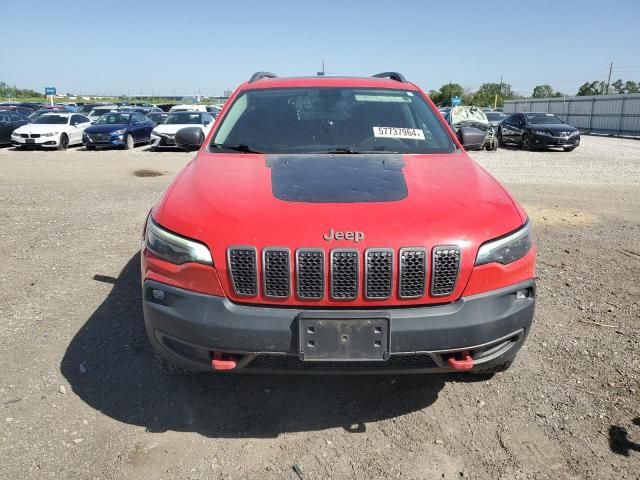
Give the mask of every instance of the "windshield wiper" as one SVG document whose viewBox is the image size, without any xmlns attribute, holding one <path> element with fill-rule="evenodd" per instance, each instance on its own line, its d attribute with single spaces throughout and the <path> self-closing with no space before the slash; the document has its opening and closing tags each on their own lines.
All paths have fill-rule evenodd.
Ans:
<svg viewBox="0 0 640 480">
<path fill-rule="evenodd" d="M 382 153 L 380 152 L 389 153 L 399 153 L 396 151 L 391 150 L 384 146 L 377 146 L 370 150 L 356 150 L 349 147 L 337 147 L 333 149 L 327 151 L 322 153 L 337 154 L 361 154 Z"/>
<path fill-rule="evenodd" d="M 214 148 L 224 149 L 246 153 L 260 154 L 264 152 L 254 150 L 246 144 L 229 144 L 211 143 L 209 147 Z"/>
</svg>

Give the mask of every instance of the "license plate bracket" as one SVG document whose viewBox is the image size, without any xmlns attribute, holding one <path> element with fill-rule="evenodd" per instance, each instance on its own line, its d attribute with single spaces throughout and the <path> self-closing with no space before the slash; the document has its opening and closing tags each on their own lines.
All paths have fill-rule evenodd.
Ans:
<svg viewBox="0 0 640 480">
<path fill-rule="evenodd" d="M 303 361 L 383 361 L 389 359 L 390 331 L 390 321 L 388 317 L 370 318 L 322 318 L 305 316 L 298 319 L 299 345 L 299 358 Z"/>
<path fill-rule="evenodd" d="M 25 138 L 25 143 L 29 143 L 31 144 L 35 143 L 35 140 L 30 138 L 26 139 Z"/>
</svg>

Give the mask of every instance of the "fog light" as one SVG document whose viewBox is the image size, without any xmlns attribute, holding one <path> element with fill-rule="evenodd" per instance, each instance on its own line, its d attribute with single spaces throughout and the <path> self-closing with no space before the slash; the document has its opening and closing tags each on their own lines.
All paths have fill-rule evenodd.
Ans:
<svg viewBox="0 0 640 480">
<path fill-rule="evenodd" d="M 515 298 L 519 300 L 521 299 L 524 299 L 529 297 L 529 289 L 522 289 L 515 292 Z"/>
<path fill-rule="evenodd" d="M 152 295 L 154 299 L 159 300 L 164 300 L 165 296 L 165 292 L 159 289 L 153 289 L 152 291 Z"/>
</svg>

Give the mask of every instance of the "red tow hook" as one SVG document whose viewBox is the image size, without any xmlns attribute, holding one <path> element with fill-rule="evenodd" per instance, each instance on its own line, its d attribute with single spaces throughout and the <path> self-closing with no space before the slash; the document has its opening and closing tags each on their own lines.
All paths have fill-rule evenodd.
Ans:
<svg viewBox="0 0 640 480">
<path fill-rule="evenodd" d="M 234 370 L 237 366 L 237 358 L 231 354 L 227 354 L 220 352 L 213 352 L 212 357 L 211 364 L 213 369 L 217 371 L 230 370 Z"/>
<path fill-rule="evenodd" d="M 466 371 L 472 369 L 474 365 L 474 361 L 469 352 L 467 351 L 463 351 L 452 355 L 452 356 L 447 359 L 447 363 L 452 369 L 460 371 Z M 460 356 L 462 358 L 456 358 Z"/>
</svg>

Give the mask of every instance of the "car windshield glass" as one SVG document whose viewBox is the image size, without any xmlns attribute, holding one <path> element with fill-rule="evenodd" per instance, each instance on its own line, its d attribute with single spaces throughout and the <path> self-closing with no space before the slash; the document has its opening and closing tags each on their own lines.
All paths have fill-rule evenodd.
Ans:
<svg viewBox="0 0 640 480">
<path fill-rule="evenodd" d="M 276 88 L 246 91 L 236 99 L 217 130 L 210 147 L 244 152 L 253 151 L 268 153 L 423 153 L 443 153 L 455 151 L 456 147 L 441 121 L 418 92 L 402 90 L 322 87 L 318 88 Z"/>
<path fill-rule="evenodd" d="M 486 118 L 490 121 L 499 121 L 507 117 L 507 115 L 503 113 L 493 112 L 485 112 Z"/>
<path fill-rule="evenodd" d="M 112 113 L 107 113 L 101 116 L 94 124 L 125 124 L 129 123 L 130 114 L 126 113 L 122 113 L 110 112 Z"/>
<path fill-rule="evenodd" d="M 47 114 L 40 117 L 33 122 L 35 124 L 66 124 L 68 120 L 68 116 L 57 115 L 53 114 Z"/>
<path fill-rule="evenodd" d="M 103 109 L 93 109 L 89 114 L 89 116 L 98 117 L 102 115 L 111 111 L 111 109 L 107 109 L 101 108 Z"/>
<path fill-rule="evenodd" d="M 540 113 L 538 114 L 526 114 L 527 123 L 532 124 L 561 124 L 563 123 L 559 118 L 552 114 L 544 113 Z"/>
<path fill-rule="evenodd" d="M 164 123 L 164 119 L 165 117 L 161 114 L 149 114 L 148 117 L 150 120 L 156 123 Z"/>
<path fill-rule="evenodd" d="M 166 125 L 173 124 L 200 124 L 201 122 L 199 113 L 178 113 L 176 114 L 172 114 L 168 116 L 165 122 Z"/>
</svg>

